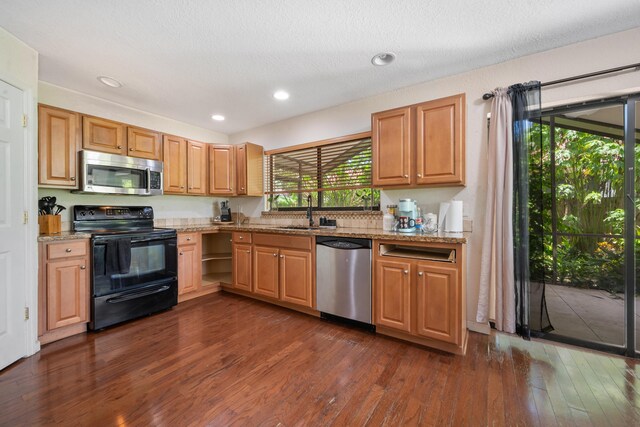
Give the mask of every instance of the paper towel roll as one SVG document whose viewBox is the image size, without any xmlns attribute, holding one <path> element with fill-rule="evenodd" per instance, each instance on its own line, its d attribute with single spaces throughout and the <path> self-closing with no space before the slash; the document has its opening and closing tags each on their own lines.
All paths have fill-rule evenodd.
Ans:
<svg viewBox="0 0 640 427">
<path fill-rule="evenodd" d="M 446 215 L 445 230 L 447 232 L 463 232 L 463 202 L 461 201 L 452 200 Z"/>
</svg>

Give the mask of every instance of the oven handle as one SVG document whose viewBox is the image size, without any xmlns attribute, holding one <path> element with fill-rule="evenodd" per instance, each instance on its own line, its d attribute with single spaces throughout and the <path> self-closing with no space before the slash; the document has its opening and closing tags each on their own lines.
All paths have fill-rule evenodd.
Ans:
<svg viewBox="0 0 640 427">
<path fill-rule="evenodd" d="M 113 304 L 127 301 L 147 296 L 159 293 L 164 292 L 170 289 L 170 286 L 164 285 L 159 288 L 148 291 L 140 292 L 126 295 L 107 299 L 106 302 Z"/>
<path fill-rule="evenodd" d="M 155 241 L 159 241 L 175 239 L 177 237 L 174 235 L 162 235 L 164 236 L 146 237 L 134 237 L 130 238 L 132 243 L 146 242 Z M 111 238 L 99 239 L 94 238 L 95 245 L 105 244 L 109 241 L 118 240 L 118 238 L 109 237 Z"/>
<path fill-rule="evenodd" d="M 146 170 L 146 190 L 147 194 L 151 194 L 151 173 L 150 168 L 147 167 Z"/>
</svg>

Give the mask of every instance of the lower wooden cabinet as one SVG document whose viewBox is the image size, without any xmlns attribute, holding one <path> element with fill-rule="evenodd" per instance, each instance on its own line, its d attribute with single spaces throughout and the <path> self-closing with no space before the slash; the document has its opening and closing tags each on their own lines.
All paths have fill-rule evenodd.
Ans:
<svg viewBox="0 0 640 427">
<path fill-rule="evenodd" d="M 408 244 L 404 242 L 374 241 L 374 319 L 378 332 L 459 354 L 465 354 L 467 334 L 466 324 L 466 307 L 464 287 L 464 245 L 443 244 L 433 245 Z"/>
<path fill-rule="evenodd" d="M 279 257 L 280 259 L 280 278 L 281 300 L 311 308 L 313 305 L 313 296 L 312 298 L 314 269 L 312 263 L 312 253 L 305 251 L 281 249 Z"/>
<path fill-rule="evenodd" d="M 232 252 L 233 274 L 233 288 L 251 292 L 252 288 L 252 250 L 251 245 L 243 244 L 234 244 Z"/>
<path fill-rule="evenodd" d="M 41 242 L 39 249 L 40 266 L 39 285 L 39 337 L 42 344 L 50 342 L 85 331 L 89 318 L 89 240 L 77 240 L 46 242 Z"/>
<path fill-rule="evenodd" d="M 202 280 L 201 269 L 201 241 L 199 233 L 178 233 L 178 295 L 180 296 L 192 292 L 196 292 L 200 289 Z"/>
<path fill-rule="evenodd" d="M 275 298 L 279 298 L 279 249 L 275 248 L 255 246 L 254 249 L 254 262 L 253 267 L 254 283 L 253 292 L 257 294 Z"/>
</svg>

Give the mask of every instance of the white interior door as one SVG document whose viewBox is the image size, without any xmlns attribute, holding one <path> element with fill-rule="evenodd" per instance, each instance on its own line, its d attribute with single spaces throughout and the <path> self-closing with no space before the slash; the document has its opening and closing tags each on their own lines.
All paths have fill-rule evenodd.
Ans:
<svg viewBox="0 0 640 427">
<path fill-rule="evenodd" d="M 24 319 L 24 309 L 26 301 L 25 286 L 25 271 L 26 267 L 25 250 L 27 227 L 23 222 L 23 213 L 25 209 L 25 180 L 24 176 L 25 160 L 25 132 L 22 126 L 23 108 L 23 92 L 0 80 L 0 370 L 26 354 L 26 323 Z"/>
</svg>

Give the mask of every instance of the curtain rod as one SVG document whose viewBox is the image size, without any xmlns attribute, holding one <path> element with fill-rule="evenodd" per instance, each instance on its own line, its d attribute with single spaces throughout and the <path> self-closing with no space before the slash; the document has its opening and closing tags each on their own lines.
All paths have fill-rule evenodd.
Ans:
<svg viewBox="0 0 640 427">
<path fill-rule="evenodd" d="M 577 80 L 589 78 L 602 75 L 607 74 L 613 73 L 633 68 L 636 71 L 640 70 L 640 63 L 632 64 L 613 68 L 575 76 L 552 81 L 549 82 L 541 83 L 541 87 L 565 83 Z M 485 101 L 495 96 L 491 93 L 486 93 L 482 96 Z"/>
</svg>

